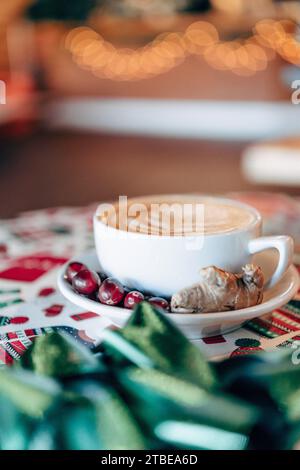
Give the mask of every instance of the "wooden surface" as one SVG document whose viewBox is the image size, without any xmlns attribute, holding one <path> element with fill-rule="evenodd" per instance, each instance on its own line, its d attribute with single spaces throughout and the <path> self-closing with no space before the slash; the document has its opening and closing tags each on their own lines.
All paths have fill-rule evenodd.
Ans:
<svg viewBox="0 0 300 470">
<path fill-rule="evenodd" d="M 64 133 L 41 133 L 35 136 L 1 147 L 0 186 L 0 217 L 12 216 L 19 211 L 58 205 L 74 205 L 115 198 L 121 195 L 131 196 L 144 194 L 195 191 L 211 193 L 248 189 L 257 189 L 245 180 L 240 169 L 240 156 L 245 144 L 184 140 L 143 138 Z M 288 191 L 299 194 L 299 189 L 295 188 Z"/>
</svg>

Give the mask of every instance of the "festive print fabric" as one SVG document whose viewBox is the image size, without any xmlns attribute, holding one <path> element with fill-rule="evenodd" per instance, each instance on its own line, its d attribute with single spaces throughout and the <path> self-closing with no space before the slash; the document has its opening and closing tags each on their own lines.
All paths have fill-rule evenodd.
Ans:
<svg viewBox="0 0 300 470">
<path fill-rule="evenodd" d="M 109 320 L 92 312 L 87 312 L 69 302 L 57 291 L 56 280 L 59 269 L 69 259 L 93 247 L 92 217 L 96 204 L 81 208 L 58 208 L 27 212 L 14 219 L 1 221 L 0 226 L 0 364 L 9 365 L 18 360 L 37 335 L 54 330 L 64 330 L 71 334 L 79 341 L 88 347 L 100 342 L 103 329 L 111 326 Z M 268 340 L 296 330 L 300 329 L 300 293 L 285 306 L 263 317 L 249 322 L 242 328 L 227 335 L 201 339 L 195 342 L 210 360 L 233 355 L 248 354 L 254 351 L 268 349 Z M 272 233 L 285 233 L 300 234 L 300 205 L 298 201 L 277 196 L 268 196 L 270 200 L 266 205 L 267 194 L 263 194 L 262 198 L 269 211 L 265 216 L 265 226 L 272 228 Z M 290 347 L 300 339 L 300 335 L 277 345 L 277 347 Z M 298 225 L 295 219 L 295 210 L 299 213 Z M 251 201 L 251 195 L 247 194 L 247 202 Z M 257 196 L 254 205 L 258 205 Z M 273 213 L 269 214 L 271 205 Z"/>
</svg>

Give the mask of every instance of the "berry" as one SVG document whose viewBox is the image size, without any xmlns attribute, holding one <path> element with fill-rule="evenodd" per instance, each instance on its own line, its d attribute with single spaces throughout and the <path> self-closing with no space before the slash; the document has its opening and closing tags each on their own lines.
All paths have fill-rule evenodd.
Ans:
<svg viewBox="0 0 300 470">
<path fill-rule="evenodd" d="M 72 279 L 72 285 L 75 291 L 81 294 L 86 295 L 90 295 L 94 293 L 99 287 L 101 283 L 100 279 L 97 273 L 93 271 L 87 269 L 83 269 L 76 274 Z"/>
<path fill-rule="evenodd" d="M 144 296 L 141 292 L 137 291 L 130 291 L 126 296 L 124 300 L 124 307 L 129 309 L 133 309 L 135 306 L 136 305 L 144 300 Z"/>
<path fill-rule="evenodd" d="M 72 283 L 72 280 L 75 275 L 82 270 L 87 268 L 85 265 L 79 262 L 72 262 L 68 264 L 65 275 L 68 282 Z"/>
<path fill-rule="evenodd" d="M 98 294 L 98 297 L 101 303 L 108 305 L 115 305 L 119 304 L 122 300 L 124 296 L 125 292 L 124 288 L 121 283 L 117 280 L 113 278 L 108 278 L 103 281 L 100 287 Z"/>
<path fill-rule="evenodd" d="M 164 310 L 168 310 L 169 309 L 169 305 L 168 301 L 160 297 L 150 297 L 148 300 L 149 303 Z"/>
</svg>

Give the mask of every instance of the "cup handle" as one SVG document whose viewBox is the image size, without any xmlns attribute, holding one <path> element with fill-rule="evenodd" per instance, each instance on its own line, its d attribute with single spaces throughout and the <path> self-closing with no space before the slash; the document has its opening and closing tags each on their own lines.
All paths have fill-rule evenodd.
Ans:
<svg viewBox="0 0 300 470">
<path fill-rule="evenodd" d="M 265 288 L 270 288 L 276 284 L 282 277 L 285 272 L 292 263 L 294 248 L 294 243 L 292 238 L 288 236 L 266 236 L 250 240 L 249 245 L 248 244 L 249 253 L 253 255 L 254 254 L 259 253 L 267 249 L 275 248 L 279 253 L 279 259 L 278 264 L 275 271 L 269 281 L 265 284 Z"/>
</svg>

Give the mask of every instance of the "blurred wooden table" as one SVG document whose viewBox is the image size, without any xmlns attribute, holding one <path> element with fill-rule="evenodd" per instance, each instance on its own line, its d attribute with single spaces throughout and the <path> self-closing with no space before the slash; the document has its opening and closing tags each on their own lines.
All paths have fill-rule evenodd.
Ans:
<svg viewBox="0 0 300 470">
<path fill-rule="evenodd" d="M 3 149 L 0 170 L 0 217 L 11 216 L 22 210 L 55 206 L 85 204 L 89 202 L 115 198 L 121 195 L 131 196 L 144 194 L 190 192 L 194 191 L 211 193 L 255 188 L 244 179 L 239 166 L 241 152 L 246 144 L 202 141 L 128 137 L 64 133 L 40 133 L 40 134 L 9 146 Z M 289 192 L 299 194 L 297 188 Z"/>
</svg>

